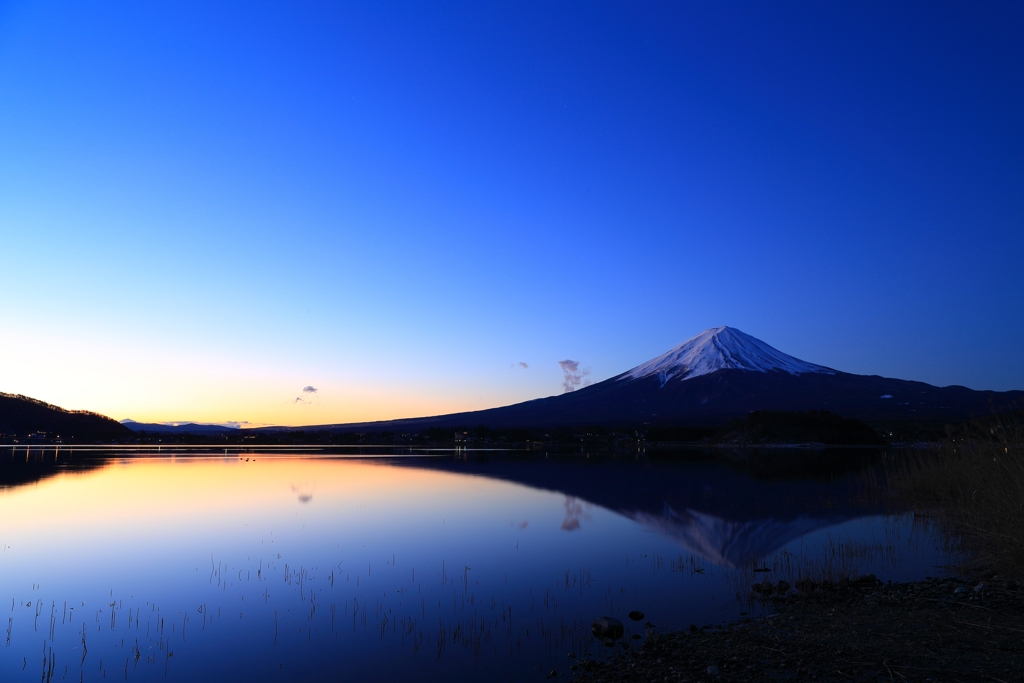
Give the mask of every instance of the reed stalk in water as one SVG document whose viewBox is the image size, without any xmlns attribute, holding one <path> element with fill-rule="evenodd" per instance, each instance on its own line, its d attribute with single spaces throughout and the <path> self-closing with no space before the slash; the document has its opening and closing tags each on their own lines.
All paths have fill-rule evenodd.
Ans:
<svg viewBox="0 0 1024 683">
<path fill-rule="evenodd" d="M 933 517 L 947 534 L 960 554 L 965 569 L 984 569 L 1008 578 L 1024 578 L 1024 425 L 1019 418 L 976 427 L 962 435 L 953 435 L 935 448 L 898 458 L 888 466 L 888 481 L 895 493 L 911 503 L 917 511 Z"/>
</svg>

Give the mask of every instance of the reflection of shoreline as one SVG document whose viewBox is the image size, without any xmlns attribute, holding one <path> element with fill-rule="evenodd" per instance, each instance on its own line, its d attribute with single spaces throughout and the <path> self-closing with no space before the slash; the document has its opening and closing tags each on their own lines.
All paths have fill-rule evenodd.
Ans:
<svg viewBox="0 0 1024 683">
<path fill-rule="evenodd" d="M 73 457 L 71 449 L 60 449 L 49 448 L 0 449 L 0 490 L 11 489 L 40 482 L 64 472 L 85 472 L 102 468 L 111 462 L 111 458 L 91 456 Z"/>
</svg>

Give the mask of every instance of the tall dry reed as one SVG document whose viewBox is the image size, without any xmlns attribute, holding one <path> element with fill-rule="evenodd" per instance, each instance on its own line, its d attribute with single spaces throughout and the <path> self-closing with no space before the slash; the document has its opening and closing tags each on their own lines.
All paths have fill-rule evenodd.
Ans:
<svg viewBox="0 0 1024 683">
<path fill-rule="evenodd" d="M 1018 419 L 974 426 L 961 435 L 952 436 L 934 449 L 905 454 L 888 465 L 887 472 L 890 488 L 919 512 L 933 517 L 949 538 L 953 549 L 957 550 L 964 570 L 987 570 L 1005 577 L 1024 578 L 1024 427 Z"/>
</svg>

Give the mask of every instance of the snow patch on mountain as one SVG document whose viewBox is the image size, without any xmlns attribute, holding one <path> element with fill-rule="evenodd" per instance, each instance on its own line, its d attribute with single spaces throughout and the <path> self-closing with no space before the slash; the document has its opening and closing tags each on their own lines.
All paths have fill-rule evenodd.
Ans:
<svg viewBox="0 0 1024 683">
<path fill-rule="evenodd" d="M 719 327 L 707 330 L 666 353 L 621 375 L 620 380 L 657 376 L 662 387 L 673 378 L 684 380 L 708 374 L 723 369 L 736 369 L 755 372 L 781 371 L 796 375 L 807 373 L 835 374 L 835 370 L 806 362 L 783 353 L 761 341 L 734 328 Z"/>
</svg>

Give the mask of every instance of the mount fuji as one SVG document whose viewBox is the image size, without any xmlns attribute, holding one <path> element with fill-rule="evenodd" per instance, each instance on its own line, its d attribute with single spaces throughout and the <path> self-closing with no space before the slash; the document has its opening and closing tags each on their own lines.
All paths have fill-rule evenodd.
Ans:
<svg viewBox="0 0 1024 683">
<path fill-rule="evenodd" d="M 435 427 L 548 428 L 581 426 L 632 427 L 651 425 L 716 425 L 757 410 L 795 411 L 826 410 L 843 416 L 872 421 L 962 420 L 1024 406 L 1024 391 L 993 392 L 977 391 L 961 386 L 938 387 L 921 382 L 847 373 L 797 359 L 733 327 L 710 328 L 662 355 L 606 380 L 568 393 L 498 408 L 424 418 L 329 426 L 347 431 L 391 431 Z"/>
<path fill-rule="evenodd" d="M 687 380 L 727 369 L 766 373 L 779 370 L 793 375 L 808 373 L 836 374 L 834 370 L 802 361 L 779 351 L 765 343 L 734 328 L 719 327 L 707 330 L 668 352 L 615 378 L 619 380 L 634 380 L 657 376 L 662 387 L 671 379 Z"/>
</svg>

